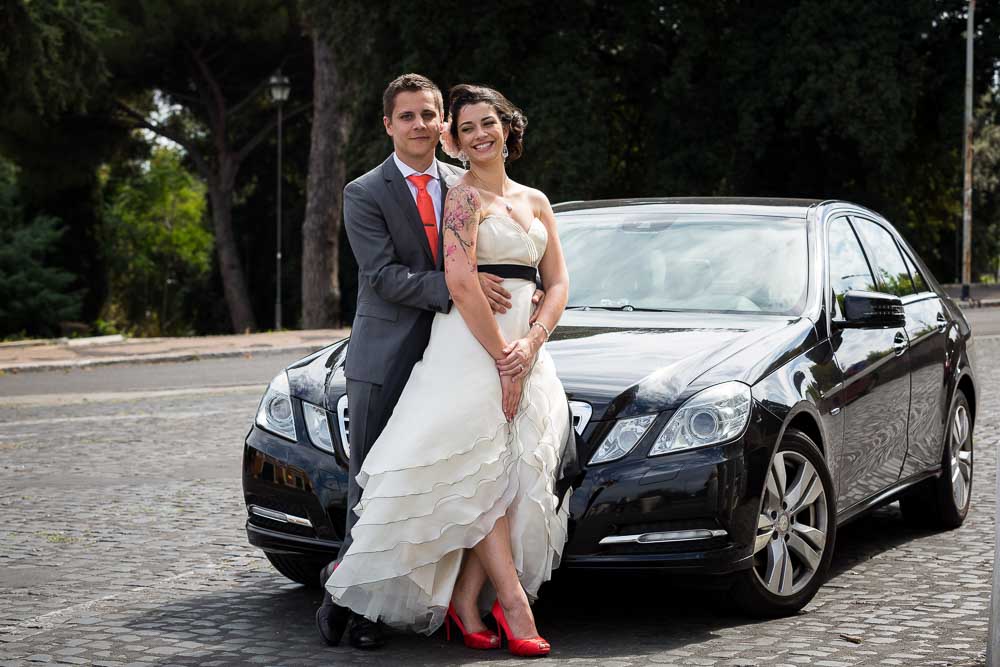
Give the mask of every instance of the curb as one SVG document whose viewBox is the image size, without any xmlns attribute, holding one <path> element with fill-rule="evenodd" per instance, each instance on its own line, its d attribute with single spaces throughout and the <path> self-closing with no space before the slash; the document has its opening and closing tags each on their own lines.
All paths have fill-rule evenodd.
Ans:
<svg viewBox="0 0 1000 667">
<path fill-rule="evenodd" d="M 246 356 L 269 356 L 290 353 L 301 353 L 303 356 L 323 348 L 328 345 L 296 345 L 287 347 L 265 348 L 248 348 L 222 351 L 169 353 L 125 356 L 65 361 L 55 361 L 12 364 L 0 367 L 0 373 L 11 374 L 57 370 L 68 370 L 76 368 L 128 364 L 196 361 L 205 359 L 228 358 Z"/>
</svg>

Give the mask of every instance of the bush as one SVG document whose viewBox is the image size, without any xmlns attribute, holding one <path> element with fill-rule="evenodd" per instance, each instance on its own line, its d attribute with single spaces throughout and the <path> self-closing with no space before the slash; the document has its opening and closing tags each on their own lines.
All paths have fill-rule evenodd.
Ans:
<svg viewBox="0 0 1000 667">
<path fill-rule="evenodd" d="M 79 317 L 83 293 L 67 291 L 76 278 L 70 272 L 52 265 L 51 261 L 63 232 L 61 220 L 48 216 L 39 216 L 26 221 L 22 206 L 18 203 L 15 169 L 8 163 L 0 159 L 0 337 L 8 337 L 14 334 L 51 336 L 59 333 L 60 323 Z"/>
</svg>

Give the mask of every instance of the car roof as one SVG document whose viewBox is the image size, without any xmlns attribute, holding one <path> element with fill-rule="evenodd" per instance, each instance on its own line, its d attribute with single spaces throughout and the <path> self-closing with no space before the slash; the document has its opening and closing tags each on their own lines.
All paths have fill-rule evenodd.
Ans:
<svg viewBox="0 0 1000 667">
<path fill-rule="evenodd" d="M 555 213 L 576 212 L 605 212 L 609 209 L 625 207 L 663 207 L 686 213 L 701 212 L 735 213 L 805 218 L 810 208 L 831 201 L 816 199 L 730 197 L 679 197 L 673 198 L 664 197 L 660 198 L 629 198 L 585 201 L 570 201 L 554 204 L 553 209 Z"/>
</svg>

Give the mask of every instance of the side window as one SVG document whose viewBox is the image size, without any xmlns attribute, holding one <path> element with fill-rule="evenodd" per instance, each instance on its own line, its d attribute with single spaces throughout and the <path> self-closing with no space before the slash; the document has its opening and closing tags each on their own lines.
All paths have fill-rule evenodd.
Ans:
<svg viewBox="0 0 1000 667">
<path fill-rule="evenodd" d="M 931 291 L 927 283 L 907 252 L 904 249 L 902 252 L 905 263 L 913 280 L 914 289 L 918 293 Z"/>
<path fill-rule="evenodd" d="M 876 272 L 884 292 L 901 297 L 916 293 L 908 268 L 891 233 L 881 226 L 869 220 L 860 218 L 854 218 L 854 224 L 868 251 L 873 257 L 873 268 Z"/>
<path fill-rule="evenodd" d="M 877 291 L 876 284 L 860 244 L 847 219 L 843 217 L 833 221 L 829 228 L 829 267 L 831 287 L 834 297 L 834 317 L 840 317 L 843 312 L 843 297 L 848 290 Z"/>
</svg>

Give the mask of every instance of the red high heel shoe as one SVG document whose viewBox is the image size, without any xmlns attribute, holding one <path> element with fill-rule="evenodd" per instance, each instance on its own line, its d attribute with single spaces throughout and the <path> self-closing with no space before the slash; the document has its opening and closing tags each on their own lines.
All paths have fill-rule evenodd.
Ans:
<svg viewBox="0 0 1000 667">
<path fill-rule="evenodd" d="M 451 623 L 453 620 L 462 635 L 465 646 L 475 649 L 494 649 L 500 647 L 500 637 L 495 633 L 489 630 L 472 633 L 468 633 L 453 606 L 449 605 L 445 621 L 446 639 L 450 641 L 450 631 Z"/>
<path fill-rule="evenodd" d="M 511 634 L 503 609 L 497 599 L 492 608 L 492 614 L 496 620 L 501 640 L 505 633 L 507 637 L 509 651 L 514 655 L 522 657 L 537 657 L 549 654 L 551 647 L 547 641 L 539 636 L 531 638 L 514 638 Z"/>
</svg>

